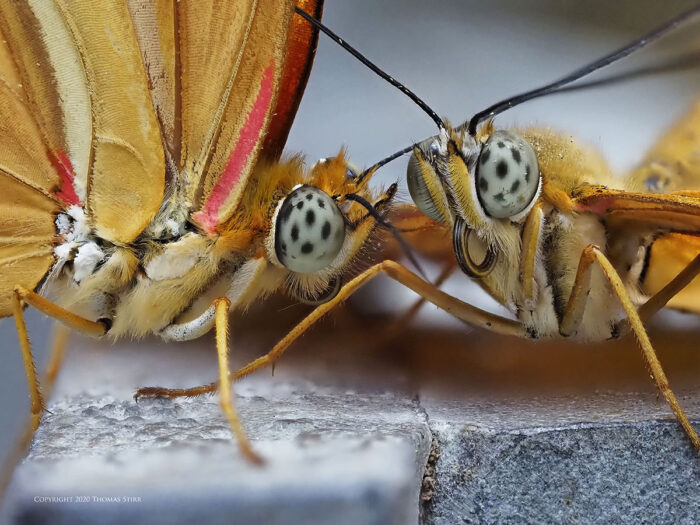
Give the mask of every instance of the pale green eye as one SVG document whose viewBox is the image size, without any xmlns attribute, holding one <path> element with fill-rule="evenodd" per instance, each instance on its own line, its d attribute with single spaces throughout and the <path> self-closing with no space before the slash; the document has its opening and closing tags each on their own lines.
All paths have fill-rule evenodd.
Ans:
<svg viewBox="0 0 700 525">
<path fill-rule="evenodd" d="M 409 161 L 407 171 L 407 185 L 412 199 L 420 211 L 429 217 L 437 221 L 442 221 L 443 219 L 425 183 L 418 159 L 414 151 Z M 426 158 L 431 157 L 437 154 L 437 145 L 432 137 L 418 146 L 420 150 L 425 152 Z"/>
<path fill-rule="evenodd" d="M 296 189 L 286 197 L 277 214 L 274 236 L 275 253 L 280 263 L 292 271 L 305 274 L 316 272 L 330 265 L 342 248 L 345 236 L 345 221 L 337 205 L 329 195 L 316 187 L 305 185 Z"/>
<path fill-rule="evenodd" d="M 513 217 L 527 208 L 535 198 L 539 184 L 539 169 L 536 155 L 530 144 L 517 134 L 506 131 L 496 131 L 489 138 L 481 151 L 476 170 L 476 185 L 478 197 L 487 215 L 496 218 L 506 218 Z"/>
</svg>

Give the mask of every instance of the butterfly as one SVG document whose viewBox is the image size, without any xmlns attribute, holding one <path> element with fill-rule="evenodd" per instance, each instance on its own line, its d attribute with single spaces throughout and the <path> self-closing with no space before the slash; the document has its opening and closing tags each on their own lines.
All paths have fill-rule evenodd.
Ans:
<svg viewBox="0 0 700 525">
<path fill-rule="evenodd" d="M 568 338 L 582 342 L 604 341 L 632 331 L 638 342 L 651 375 L 694 447 L 700 451 L 700 439 L 674 395 L 644 327 L 644 321 L 666 305 L 700 313 L 697 297 L 700 267 L 699 221 L 700 207 L 700 103 L 696 103 L 680 121 L 659 141 L 639 167 L 626 177 L 618 178 L 599 154 L 568 136 L 542 127 L 498 128 L 492 118 L 505 110 L 531 98 L 559 89 L 576 77 L 634 49 L 700 13 L 696 6 L 627 47 L 557 82 L 495 104 L 457 128 L 445 123 L 439 135 L 416 146 L 406 172 L 413 201 L 427 216 L 444 225 L 451 232 L 453 249 L 459 267 L 518 318 L 520 336 L 533 339 Z M 498 333 L 514 334 L 509 319 L 492 320 L 482 326 Z"/>
<path fill-rule="evenodd" d="M 693 106 L 684 118 L 669 131 L 634 172 L 620 180 L 599 154 L 565 134 L 539 127 L 499 128 L 493 120 L 500 112 L 537 96 L 555 92 L 576 79 L 638 49 L 700 13 L 697 6 L 667 22 L 638 40 L 558 81 L 491 106 L 462 125 L 454 127 L 440 118 L 430 107 L 387 74 L 374 70 L 407 94 L 437 123 L 441 133 L 413 147 L 406 178 L 412 198 L 420 213 L 410 206 L 394 208 L 389 220 L 412 236 L 416 249 L 455 257 L 459 267 L 513 314 L 515 320 L 491 314 L 436 289 L 394 261 L 384 261 L 347 285 L 360 286 L 379 273 L 387 274 L 431 302 L 472 325 L 501 334 L 533 339 L 566 338 L 580 342 L 605 341 L 632 332 L 638 341 L 650 374 L 695 448 L 700 450 L 700 439 L 674 395 L 644 327 L 644 321 L 666 305 L 698 312 L 700 245 L 697 240 L 700 210 L 700 103 Z M 234 377 L 241 377 L 276 361 L 292 341 L 282 341 L 273 351 L 238 371 Z M 306 321 L 315 322 L 320 314 L 313 312 Z M 333 300 L 323 308 L 333 308 Z M 447 232 L 448 243 L 441 242 Z"/>
<path fill-rule="evenodd" d="M 278 289 L 304 302 L 321 303 L 334 297 L 343 288 L 343 275 L 363 253 L 385 213 L 397 187 L 373 192 L 345 160 L 343 152 L 307 170 L 300 157 L 279 159 L 311 67 L 317 31 L 293 13 L 297 4 L 320 18 L 322 1 L 109 2 L 56 0 L 49 2 L 7 2 L 0 6 L 0 159 L 0 316 L 14 316 L 31 393 L 32 428 L 38 427 L 43 407 L 22 309 L 29 305 L 84 334 L 115 339 L 155 334 L 166 340 L 190 340 L 216 328 L 222 408 L 245 456 L 261 461 L 249 444 L 234 409 L 228 382 L 227 329 L 229 314 Z"/>
</svg>

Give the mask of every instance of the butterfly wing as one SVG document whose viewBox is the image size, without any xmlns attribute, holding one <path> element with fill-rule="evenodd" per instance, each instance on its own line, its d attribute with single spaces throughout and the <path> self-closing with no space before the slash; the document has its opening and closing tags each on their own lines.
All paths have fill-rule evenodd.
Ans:
<svg viewBox="0 0 700 525">
<path fill-rule="evenodd" d="M 599 186 L 584 186 L 575 192 L 573 202 L 576 210 L 604 215 L 608 224 L 640 230 L 645 229 L 652 233 L 667 231 L 682 232 L 694 234 L 700 233 L 700 192 L 678 192 L 669 194 L 649 193 L 635 193 L 609 189 Z"/>
<path fill-rule="evenodd" d="M 25 91 L 21 90 L 22 80 L 15 66 L 4 31 L 0 31 L 0 316 L 10 315 L 13 289 L 18 283 L 34 289 L 53 263 L 54 215 L 63 206 L 56 195 L 61 181 L 51 162 L 39 127 L 35 121 Z"/>
<path fill-rule="evenodd" d="M 162 203 L 165 177 L 164 159 L 159 128 L 149 93 L 147 79 L 142 63 L 129 12 L 126 6 L 120 2 L 58 0 L 57 4 L 79 53 L 90 98 L 92 123 L 90 160 L 86 193 L 86 205 L 92 226 L 99 236 L 116 243 L 128 243 L 135 239 L 155 215 Z M 45 39 L 47 47 L 53 46 L 53 33 L 49 32 Z"/>
<path fill-rule="evenodd" d="M 148 93 L 147 81 L 137 49 L 128 11 L 118 3 L 29 0 L 25 2 L 1 2 L 0 10 L 0 208 L 0 315 L 9 315 L 13 287 L 18 284 L 34 289 L 53 263 L 53 248 L 56 241 L 55 214 L 72 205 L 86 206 L 91 227 L 102 238 L 117 243 L 129 243 L 140 233 L 159 208 L 163 197 L 163 158 L 159 132 Z"/>
<path fill-rule="evenodd" d="M 680 234 L 666 234 L 657 239 L 652 245 L 647 267 L 641 285 L 644 293 L 651 295 L 659 291 L 686 267 L 700 252 L 700 237 Z M 668 302 L 668 306 L 679 309 L 700 313 L 700 278 L 696 278 Z"/>
<path fill-rule="evenodd" d="M 2 23 L 11 58 L 18 71 L 32 112 L 44 138 L 49 155 L 63 182 L 62 197 L 69 204 L 81 203 L 86 207 L 91 225 L 98 236 L 116 243 L 128 243 L 137 237 L 159 209 L 163 197 L 164 167 L 160 136 L 128 10 L 118 2 L 103 3 L 96 0 L 74 2 L 66 0 L 51 2 L 34 0 L 27 2 L 4 2 L 2 6 Z"/>
<path fill-rule="evenodd" d="M 144 61 L 151 81 L 154 104 L 163 132 L 167 155 L 172 161 L 176 173 L 172 191 L 177 191 L 180 210 L 193 210 L 191 220 L 204 230 L 213 233 L 235 210 L 263 145 L 263 141 L 277 111 L 280 122 L 269 142 L 271 148 L 281 148 L 298 103 L 313 53 L 314 35 L 308 32 L 297 42 L 289 35 L 295 3 L 290 1 L 260 0 L 185 2 L 130 0 L 129 5 Z M 287 46 L 293 42 L 294 53 L 290 72 L 284 69 Z M 320 12 L 320 2 L 302 2 L 308 5 Z M 284 82 L 286 86 L 277 105 L 280 86 Z"/>
<path fill-rule="evenodd" d="M 641 285 L 644 294 L 653 295 L 669 282 L 700 253 L 700 103 L 698 101 L 680 121 L 668 130 L 627 180 L 628 188 L 639 192 L 619 192 L 593 186 L 584 188 L 577 194 L 576 205 L 581 210 L 593 210 L 605 214 L 609 224 L 625 229 L 646 230 L 658 236 L 651 247 Z M 700 277 L 696 279 L 669 302 L 669 306 L 700 313 Z"/>
<path fill-rule="evenodd" d="M 684 117 L 665 134 L 640 165 L 630 176 L 630 184 L 645 191 L 679 191 L 700 190 L 700 101 L 697 101 Z M 650 295 L 658 291 L 664 286 L 700 253 L 700 237 L 673 233 L 661 236 L 652 245 L 647 267 L 642 283 L 643 291 Z M 700 313 L 700 278 L 697 278 L 670 300 L 669 306 Z"/>
<path fill-rule="evenodd" d="M 277 159 L 281 154 L 303 94 L 311 69 L 318 41 L 318 29 L 299 16 L 293 16 L 287 40 L 285 64 L 278 97 L 271 122 L 264 142 L 263 151 L 267 157 Z M 296 0 L 296 5 L 317 19 L 321 19 L 323 7 L 323 2 L 318 0 Z"/>
</svg>

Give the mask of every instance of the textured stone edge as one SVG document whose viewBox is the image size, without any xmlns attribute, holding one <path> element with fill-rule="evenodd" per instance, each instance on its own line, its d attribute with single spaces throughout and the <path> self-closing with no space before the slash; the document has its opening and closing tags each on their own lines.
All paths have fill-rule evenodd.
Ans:
<svg viewBox="0 0 700 525">
<path fill-rule="evenodd" d="M 183 403 L 153 401 L 138 404 L 102 397 L 82 405 L 69 397 L 50 407 L 54 412 L 38 432 L 28 458 L 19 466 L 4 509 L 3 523 L 19 513 L 21 523 L 43 522 L 48 518 L 55 523 L 120 522 L 125 515 L 130 521 L 155 522 L 143 519 L 150 514 L 164 516 L 162 524 L 190 514 L 192 519 L 210 504 L 222 506 L 222 512 L 271 523 L 290 523 L 290 516 L 298 517 L 293 523 L 319 522 L 320 517 L 340 513 L 345 522 L 410 523 L 418 522 L 418 496 L 431 435 L 425 415 L 416 399 L 351 395 L 355 414 L 349 411 L 335 421 L 343 395 L 328 396 L 329 413 L 312 421 L 308 414 L 319 410 L 308 396 L 321 398 L 320 407 L 324 397 L 303 392 L 286 407 L 257 397 L 242 400 L 239 407 L 246 422 L 254 430 L 255 446 L 278 470 L 266 474 L 243 462 L 229 439 L 229 433 L 216 402 L 186 401 L 199 404 L 196 415 L 181 408 Z M 125 495 L 124 487 L 132 483 L 151 505 L 121 506 L 119 519 L 105 522 L 105 504 L 76 506 L 47 504 L 37 505 L 31 500 L 38 494 L 63 494 L 71 497 L 85 492 L 85 480 L 112 479 L 90 496 Z M 200 469 L 213 479 L 199 479 L 207 488 L 188 495 L 177 482 L 158 486 L 158 479 L 150 492 L 140 479 L 148 475 L 150 460 L 158 472 L 164 462 L 158 457 L 185 462 L 184 466 L 164 470 L 167 477 L 187 476 L 187 466 Z M 247 477 L 245 483 L 229 480 L 211 457 L 216 456 L 231 471 Z M 354 416 L 367 413 L 366 426 L 352 426 Z M 386 413 L 371 410 L 372 404 L 386 404 Z M 208 454 L 209 461 L 199 465 L 197 452 Z M 122 436 L 108 434 L 111 425 L 117 425 Z M 139 442 L 139 426 L 151 425 Z M 74 473 L 69 481 L 61 474 L 65 467 Z M 324 484 L 337 484 L 333 490 L 323 491 Z M 367 477 L 362 478 L 362 465 L 367 465 Z M 168 434 L 177 433 L 181 439 L 172 439 Z M 370 406 L 364 413 L 363 401 Z M 377 512 L 373 520 L 369 510 Z M 279 465 L 288 461 L 287 469 Z M 166 513 L 159 505 L 167 505 Z"/>
<path fill-rule="evenodd" d="M 567 523 L 574 522 L 638 523 L 643 522 L 697 523 L 700 518 L 700 460 L 677 422 L 652 420 L 641 422 L 572 424 L 549 428 L 527 428 L 504 431 L 474 425 L 452 426 L 444 422 L 432 423 L 433 449 L 429 463 L 431 493 L 421 501 L 421 524 L 541 522 Z"/>
</svg>

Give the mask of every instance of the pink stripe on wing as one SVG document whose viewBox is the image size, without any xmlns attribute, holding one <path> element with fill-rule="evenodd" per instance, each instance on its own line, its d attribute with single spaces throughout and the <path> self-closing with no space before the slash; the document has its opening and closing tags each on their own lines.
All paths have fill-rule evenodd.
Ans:
<svg viewBox="0 0 700 525">
<path fill-rule="evenodd" d="M 74 185 L 74 171 L 71 163 L 65 151 L 60 150 L 51 156 L 51 161 L 58 173 L 61 180 L 60 190 L 55 195 L 70 205 L 80 205 L 80 201 L 76 193 Z"/>
<path fill-rule="evenodd" d="M 237 186 L 240 181 L 243 170 L 248 163 L 250 157 L 261 138 L 261 131 L 271 102 L 274 89 L 274 60 L 271 60 L 262 77 L 259 92 L 242 129 L 238 140 L 228 159 L 227 165 L 217 181 L 202 210 L 193 215 L 193 219 L 211 234 L 221 221 L 218 214 L 221 207 Z"/>
</svg>

